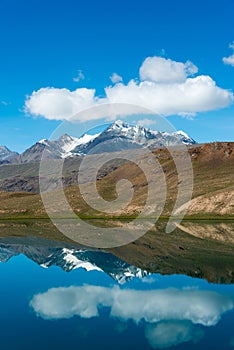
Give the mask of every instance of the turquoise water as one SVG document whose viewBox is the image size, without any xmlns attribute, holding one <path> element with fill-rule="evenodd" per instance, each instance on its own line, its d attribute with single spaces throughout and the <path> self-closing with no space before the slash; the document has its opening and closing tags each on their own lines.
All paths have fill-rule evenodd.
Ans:
<svg viewBox="0 0 234 350">
<path fill-rule="evenodd" d="M 159 274 L 149 274 L 101 252 L 75 252 L 71 249 L 54 249 L 25 246 L 19 250 L 18 246 L 4 244 L 0 248 L 1 263 L 0 268 L 1 285 L 0 292 L 0 332 L 2 349 L 79 349 L 162 349 L 166 348 L 181 349 L 232 349 L 234 345 L 234 285 L 214 285 L 203 280 L 180 275 L 163 276 Z"/>
</svg>

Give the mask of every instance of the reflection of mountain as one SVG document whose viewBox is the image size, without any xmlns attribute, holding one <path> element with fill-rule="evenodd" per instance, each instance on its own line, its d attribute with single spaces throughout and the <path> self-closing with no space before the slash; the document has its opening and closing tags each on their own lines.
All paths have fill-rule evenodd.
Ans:
<svg viewBox="0 0 234 350">
<path fill-rule="evenodd" d="M 41 266 L 47 268 L 51 266 L 57 266 L 68 272 L 74 269 L 83 268 L 88 271 L 94 270 L 103 271 L 119 283 L 122 284 L 130 280 L 135 277 L 139 277 L 141 278 L 147 275 L 147 272 L 127 263 L 111 254 L 100 250 L 97 251 L 93 250 L 82 249 L 68 245 L 65 247 L 58 244 L 54 246 L 53 242 L 41 239 L 37 239 L 33 241 L 27 240 L 18 241 L 16 238 L 15 242 L 11 240 L 8 243 L 7 240 L 0 244 L 0 262 L 6 262 L 11 258 L 19 254 L 23 254 Z"/>
<path fill-rule="evenodd" d="M 89 262 L 94 265 L 102 269 L 107 273 L 112 273 L 107 269 L 115 260 L 114 267 L 119 260 L 125 268 L 130 267 L 133 275 L 141 274 L 143 270 L 149 273 L 159 273 L 164 275 L 179 274 L 205 279 L 212 283 L 223 284 L 234 284 L 234 248 L 231 240 L 233 237 L 234 227 L 234 223 L 226 221 L 225 223 L 219 222 L 212 223 L 204 222 L 183 222 L 183 230 L 177 227 L 172 234 L 165 234 L 166 221 L 159 220 L 154 228 L 153 228 L 141 238 L 129 244 L 119 247 L 113 248 L 106 253 L 99 250 L 86 249 L 85 257 L 89 252 L 95 252 L 99 254 L 92 255 L 93 259 L 91 262 L 91 253 L 89 255 Z M 71 268 L 73 263 L 64 261 L 62 248 L 66 248 L 72 250 L 72 259 L 84 260 L 84 255 L 80 254 L 80 246 L 71 241 L 60 233 L 53 224 L 46 220 L 34 221 L 30 220 L 26 221 L 16 220 L 18 221 L 1 221 L 1 236 L 0 240 L 1 252 L 1 260 L 5 261 L 15 254 L 24 253 L 31 258 L 35 259 L 40 264 L 46 263 L 50 265 L 57 261 L 58 265 L 63 263 L 63 268 Z M 108 257 L 110 258 L 109 262 L 105 264 L 100 260 Z M 124 221 L 119 221 L 115 220 L 116 225 L 123 225 Z M 33 251 L 33 257 L 30 256 L 30 252 L 26 251 L 26 247 Z M 100 220 L 100 225 L 108 222 Z M 186 232 L 186 228 L 190 230 L 193 234 Z M 221 239 L 223 235 L 226 237 L 224 241 Z M 50 254 L 53 254 L 53 258 L 48 258 Z M 97 219 L 94 224 L 97 225 Z M 116 273 L 121 270 L 115 270 Z M 127 273 L 125 269 L 125 278 Z"/>
</svg>

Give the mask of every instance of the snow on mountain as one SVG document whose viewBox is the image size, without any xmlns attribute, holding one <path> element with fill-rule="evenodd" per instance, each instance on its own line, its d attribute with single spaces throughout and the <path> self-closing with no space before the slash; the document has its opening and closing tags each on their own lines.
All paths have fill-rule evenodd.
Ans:
<svg viewBox="0 0 234 350">
<path fill-rule="evenodd" d="M 156 131 L 137 125 L 134 126 L 120 120 L 117 120 L 100 133 L 92 135 L 88 134 L 84 134 L 79 138 L 65 134 L 56 140 L 52 140 L 43 139 L 36 143 L 16 158 L 14 157 L 13 162 L 19 163 L 38 162 L 41 158 L 43 153 L 44 158 L 51 159 L 60 159 L 89 154 L 96 154 L 106 152 L 112 152 L 137 148 L 141 147 L 153 149 L 179 145 L 183 144 L 188 145 L 193 144 L 196 142 L 183 131 L 177 131 L 172 133 Z M 0 161 L 1 159 L 1 152 L 0 154 Z"/>
<path fill-rule="evenodd" d="M 77 146 L 71 153 L 80 154 L 111 152 L 141 147 L 148 148 L 155 148 L 173 146 L 183 144 L 189 145 L 195 143 L 195 141 L 182 131 L 172 132 L 174 133 L 162 132 L 158 131 L 149 129 L 139 125 L 135 126 L 131 125 L 120 120 L 117 120 L 98 135 L 92 140 Z"/>
<path fill-rule="evenodd" d="M 62 154 L 62 158 L 66 158 L 75 154 L 71 152 L 78 146 L 83 145 L 93 141 L 95 138 L 99 136 L 99 134 L 89 135 L 90 134 L 85 134 L 80 137 L 81 138 L 70 137 L 70 142 L 68 142 L 66 141 L 62 147 L 62 149 L 64 153 Z"/>
<path fill-rule="evenodd" d="M 19 155 L 17 154 L 19 153 L 12 151 L 5 146 L 0 146 L 0 161 L 9 161 Z"/>
<path fill-rule="evenodd" d="M 93 135 L 89 135 L 85 134 L 78 138 L 71 136 L 67 134 L 63 134 L 59 139 L 50 141 L 52 140 L 43 139 L 37 142 L 13 160 L 14 163 L 22 163 L 35 162 L 40 161 L 43 153 L 44 158 L 51 159 L 58 159 L 67 158 L 76 155 L 72 151 L 78 146 L 88 143 L 94 139 L 100 134 Z"/>
</svg>

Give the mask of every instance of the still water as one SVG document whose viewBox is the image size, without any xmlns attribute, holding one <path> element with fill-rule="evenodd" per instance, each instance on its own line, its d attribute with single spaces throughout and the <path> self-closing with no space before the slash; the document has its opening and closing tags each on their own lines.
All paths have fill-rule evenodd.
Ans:
<svg viewBox="0 0 234 350">
<path fill-rule="evenodd" d="M 130 264 L 107 251 L 82 249 L 65 243 L 57 244 L 45 239 L 32 237 L 20 238 L 0 238 L 0 275 L 1 279 L 0 300 L 0 325 L 1 349 L 13 350 L 42 349 L 65 349 L 69 348 L 85 350 L 94 349 L 162 349 L 166 348 L 181 349 L 234 349 L 234 284 L 210 284 L 204 279 L 194 278 L 180 274 L 160 275 Z"/>
</svg>

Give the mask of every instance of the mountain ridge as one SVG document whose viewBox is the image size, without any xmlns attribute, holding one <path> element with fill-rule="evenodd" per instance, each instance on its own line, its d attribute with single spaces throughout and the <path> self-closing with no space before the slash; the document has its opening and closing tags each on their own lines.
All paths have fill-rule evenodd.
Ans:
<svg viewBox="0 0 234 350">
<path fill-rule="evenodd" d="M 10 162 L 13 158 L 17 157 L 19 154 L 18 152 L 12 151 L 6 146 L 0 146 L 0 162 L 3 163 L 5 162 L 6 163 Z"/>
<path fill-rule="evenodd" d="M 134 126 L 122 121 L 118 120 L 111 124 L 101 132 L 93 135 L 87 133 L 78 138 L 67 134 L 62 135 L 58 140 L 52 140 L 42 139 L 34 144 L 19 155 L 10 158 L 8 162 L 19 164 L 23 163 L 36 162 L 41 160 L 42 154 L 44 159 L 62 159 L 72 157 L 83 156 L 89 154 L 94 154 L 119 151 L 142 147 L 151 149 L 163 147 L 174 146 L 183 144 L 187 145 L 191 145 L 196 143 L 193 139 L 184 132 L 180 130 L 171 133 L 152 130 L 139 125 Z"/>
</svg>

